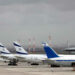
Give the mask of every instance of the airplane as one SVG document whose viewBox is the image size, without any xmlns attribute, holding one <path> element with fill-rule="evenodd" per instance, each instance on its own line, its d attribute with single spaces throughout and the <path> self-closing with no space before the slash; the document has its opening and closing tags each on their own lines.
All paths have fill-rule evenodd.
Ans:
<svg viewBox="0 0 75 75">
<path fill-rule="evenodd" d="M 47 56 L 43 54 L 28 54 L 28 52 L 23 48 L 22 47 L 16 40 L 13 44 L 16 50 L 18 60 L 22 61 L 20 60 L 22 60 L 26 62 L 31 63 L 31 65 L 39 65 L 39 63 L 42 63 L 44 59 L 45 60 L 47 57 Z"/>
<path fill-rule="evenodd" d="M 0 62 L 6 62 L 4 63 L 9 62 L 9 60 L 1 58 L 0 57 Z"/>
<path fill-rule="evenodd" d="M 51 64 L 51 67 L 56 67 L 65 66 L 69 66 L 67 67 L 71 66 L 74 67 L 75 65 L 75 55 L 60 55 L 55 52 L 47 43 L 42 43 L 44 49 L 48 59 L 46 60 L 50 61 L 47 63 Z"/>
<path fill-rule="evenodd" d="M 17 61 L 18 62 L 16 57 L 8 51 L 6 47 L 4 47 L 4 46 L 1 42 L 0 44 L 0 57 L 4 59 L 9 61 L 8 65 L 17 65 Z"/>
</svg>

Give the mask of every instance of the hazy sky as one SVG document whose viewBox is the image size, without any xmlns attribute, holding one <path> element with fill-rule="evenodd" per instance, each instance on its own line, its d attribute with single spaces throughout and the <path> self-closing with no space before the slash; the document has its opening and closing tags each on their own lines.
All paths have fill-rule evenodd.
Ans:
<svg viewBox="0 0 75 75">
<path fill-rule="evenodd" d="M 7 44 L 9 44 L 13 42 L 11 41 L 17 40 L 21 40 L 22 42 L 23 43 L 28 44 L 28 39 L 31 38 L 35 38 L 35 39 L 38 44 L 42 42 L 43 41 L 48 41 L 48 36 L 51 35 L 52 39 L 52 41 L 53 43 L 58 45 L 61 44 L 66 43 L 67 40 L 69 40 L 70 44 L 74 44 L 75 46 L 75 0 L 0 0 L 0 41 L 6 45 Z"/>
</svg>

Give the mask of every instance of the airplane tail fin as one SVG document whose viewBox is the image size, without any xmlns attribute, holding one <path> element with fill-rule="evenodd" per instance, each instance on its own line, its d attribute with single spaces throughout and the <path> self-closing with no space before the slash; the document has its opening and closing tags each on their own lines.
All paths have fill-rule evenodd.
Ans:
<svg viewBox="0 0 75 75">
<path fill-rule="evenodd" d="M 0 44 L 0 50 L 1 54 L 10 54 L 9 49 L 8 51 L 6 47 L 4 47 L 4 46 L 1 42 Z"/>
<path fill-rule="evenodd" d="M 28 54 L 28 53 L 16 40 L 13 44 L 16 50 L 16 53 L 19 54 Z"/>
<path fill-rule="evenodd" d="M 57 53 L 50 47 L 49 46 L 47 43 L 42 43 L 43 46 L 45 51 L 48 58 L 52 58 L 59 57 Z"/>
</svg>

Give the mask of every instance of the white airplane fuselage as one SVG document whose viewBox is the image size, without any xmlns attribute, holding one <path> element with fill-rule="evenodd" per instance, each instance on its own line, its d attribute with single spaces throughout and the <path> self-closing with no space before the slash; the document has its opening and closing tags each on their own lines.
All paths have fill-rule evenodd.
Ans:
<svg viewBox="0 0 75 75">
<path fill-rule="evenodd" d="M 48 63 L 52 64 L 53 65 L 66 66 L 75 66 L 75 55 L 60 55 L 55 52 L 47 43 L 43 43 L 43 45 L 45 52 L 47 56 L 47 59 Z"/>
<path fill-rule="evenodd" d="M 17 58 L 12 54 L 1 54 L 0 57 L 3 57 L 1 58 L 5 59 L 12 60 Z"/>
<path fill-rule="evenodd" d="M 64 66 L 72 66 L 72 63 L 75 63 L 75 55 L 59 55 L 59 57 L 53 58 L 49 58 L 49 63 L 52 64 Z"/>
<path fill-rule="evenodd" d="M 24 55 L 22 54 L 18 54 L 16 55 L 18 59 L 28 62 L 33 63 L 40 63 L 44 60 L 47 59 L 47 56 L 43 54 L 30 54 Z"/>
</svg>

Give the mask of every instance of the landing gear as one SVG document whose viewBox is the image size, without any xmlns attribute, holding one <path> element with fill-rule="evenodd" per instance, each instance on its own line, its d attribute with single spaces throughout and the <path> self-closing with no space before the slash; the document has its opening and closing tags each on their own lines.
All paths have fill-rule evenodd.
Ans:
<svg viewBox="0 0 75 75">
<path fill-rule="evenodd" d="M 75 67 L 75 63 L 72 63 L 72 67 Z"/>
<path fill-rule="evenodd" d="M 11 60 L 10 60 L 8 65 L 11 66 L 16 66 L 18 61 L 15 59 Z"/>
<path fill-rule="evenodd" d="M 71 63 L 73 64 L 71 65 L 73 68 L 72 72 L 73 71 L 75 71 L 75 63 Z"/>
<path fill-rule="evenodd" d="M 58 65 L 53 65 L 52 63 L 51 67 L 61 67 Z"/>
<path fill-rule="evenodd" d="M 40 65 L 37 63 L 31 63 L 31 65 Z"/>
</svg>

